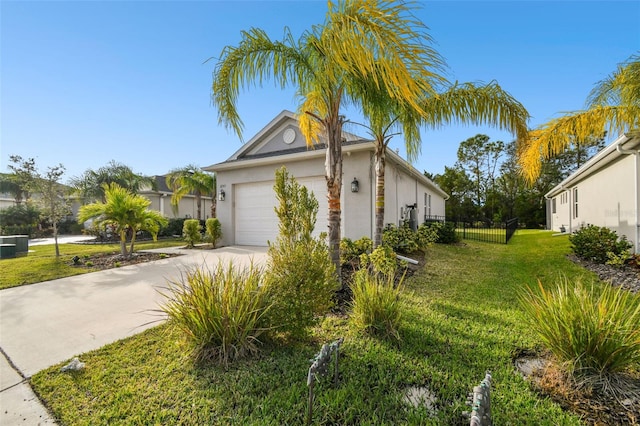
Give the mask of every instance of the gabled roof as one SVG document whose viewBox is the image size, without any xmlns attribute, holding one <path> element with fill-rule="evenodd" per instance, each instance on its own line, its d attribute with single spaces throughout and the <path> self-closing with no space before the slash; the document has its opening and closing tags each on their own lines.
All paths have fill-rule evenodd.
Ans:
<svg viewBox="0 0 640 426">
<path fill-rule="evenodd" d="M 640 147 L 640 138 L 626 135 L 623 134 L 610 144 L 595 155 L 573 173 L 548 192 L 544 198 L 552 198 L 567 190 L 588 177 L 596 173 L 602 168 L 625 155 L 624 151 L 633 149 L 638 150 Z"/>
<path fill-rule="evenodd" d="M 325 144 L 321 143 L 309 149 L 305 143 L 291 148 L 285 147 L 264 152 L 259 152 L 259 148 L 270 138 L 289 123 L 297 125 L 297 118 L 294 113 L 284 110 L 224 162 L 211 165 L 202 170 L 214 172 L 272 164 L 281 164 L 283 160 L 293 161 L 326 156 Z M 387 162 L 391 162 L 401 168 L 411 176 L 420 180 L 428 187 L 446 199 L 450 197 L 438 185 L 417 170 L 409 163 L 392 150 L 386 149 Z M 375 146 L 372 140 L 366 139 L 351 133 L 343 131 L 343 138 L 342 151 L 346 153 L 361 151 L 373 151 Z"/>
</svg>

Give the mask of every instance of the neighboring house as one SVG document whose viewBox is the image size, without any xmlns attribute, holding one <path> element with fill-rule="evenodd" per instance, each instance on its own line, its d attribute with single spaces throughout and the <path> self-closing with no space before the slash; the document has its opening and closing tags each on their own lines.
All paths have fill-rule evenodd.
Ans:
<svg viewBox="0 0 640 426">
<path fill-rule="evenodd" d="M 285 165 L 291 175 L 315 194 L 319 204 L 315 235 L 328 230 L 327 214 L 328 210 L 325 164 L 326 151 L 322 145 L 309 149 L 301 133 L 294 112 L 283 111 L 225 162 L 205 167 L 205 171 L 216 172 L 218 189 L 217 215 L 223 227 L 223 244 L 251 245 L 264 246 L 270 241 L 275 241 L 278 233 L 278 219 L 274 211 L 276 198 L 273 188 L 276 169 Z M 355 240 L 364 236 L 373 238 L 375 222 L 375 172 L 373 168 L 374 146 L 372 142 L 343 131 L 343 187 L 341 193 L 341 235 Z M 395 153 L 388 149 L 385 179 L 385 224 L 398 225 L 402 220 L 413 218 L 418 225 L 427 216 L 444 216 L 447 194 L 430 180 Z M 352 185 L 357 181 L 358 192 L 352 192 Z"/>
<path fill-rule="evenodd" d="M 139 195 L 143 196 L 151 201 L 150 209 L 158 211 L 167 218 L 197 218 L 197 210 L 196 197 L 192 194 L 185 195 L 180 201 L 177 210 L 171 204 L 171 199 L 173 192 L 166 184 L 166 176 L 160 176 L 156 175 L 154 178 L 156 182 L 156 190 L 150 188 L 146 188 L 139 191 Z M 203 220 L 211 217 L 212 196 L 202 196 L 201 197 L 201 214 Z"/>
<path fill-rule="evenodd" d="M 549 228 L 556 231 L 573 232 L 589 224 L 610 228 L 633 243 L 635 252 L 640 253 L 640 138 L 622 135 L 611 144 L 602 150 L 567 178 L 545 195 L 547 202 L 547 222 Z"/>
</svg>

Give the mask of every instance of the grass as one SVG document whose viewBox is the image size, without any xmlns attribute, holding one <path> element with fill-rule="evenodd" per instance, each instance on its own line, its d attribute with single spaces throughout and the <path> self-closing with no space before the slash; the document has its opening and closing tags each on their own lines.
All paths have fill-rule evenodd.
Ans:
<svg viewBox="0 0 640 426">
<path fill-rule="evenodd" d="M 580 419 L 537 393 L 514 371 L 513 357 L 523 349 L 534 349 L 540 344 L 524 324 L 517 298 L 525 286 L 554 285 L 561 272 L 570 278 L 584 274 L 583 281 L 595 280 L 593 274 L 585 272 L 564 257 L 570 250 L 566 237 L 552 237 L 549 232 L 519 231 L 508 246 L 471 242 L 455 246 L 434 246 L 428 250 L 426 268 L 405 281 L 404 297 L 407 308 L 399 331 L 402 341 L 396 343 L 359 334 L 349 329 L 345 318 L 329 317 L 316 329 L 310 341 L 277 346 L 265 346 L 259 359 L 238 361 L 227 369 L 213 365 L 195 365 L 188 356 L 188 347 L 178 328 L 169 323 L 79 357 L 88 367 L 80 373 L 61 373 L 58 365 L 36 374 L 31 380 L 33 387 L 62 425 L 231 424 L 256 425 L 304 424 L 306 408 L 306 376 L 310 361 L 323 343 L 345 336 L 341 349 L 340 384 L 336 389 L 326 380 L 316 385 L 314 424 L 363 424 L 460 425 L 469 423 L 462 416 L 467 395 L 483 378 L 487 369 L 493 376 L 492 409 L 494 425 L 580 425 Z M 404 389 L 425 386 L 437 397 L 437 411 L 407 406 L 402 399 Z"/>
<path fill-rule="evenodd" d="M 2 289 L 46 281 L 95 271 L 96 269 L 74 267 L 71 259 L 76 255 L 82 258 L 85 255 L 92 255 L 100 253 L 110 253 L 117 254 L 121 251 L 119 244 L 59 244 L 60 258 L 55 258 L 55 245 L 39 245 L 30 247 L 28 255 L 9 259 L 0 259 L 0 289 Z M 136 244 L 136 251 L 155 248 L 183 246 L 185 242 L 180 239 L 168 239 L 155 242 L 140 242 Z"/>
</svg>

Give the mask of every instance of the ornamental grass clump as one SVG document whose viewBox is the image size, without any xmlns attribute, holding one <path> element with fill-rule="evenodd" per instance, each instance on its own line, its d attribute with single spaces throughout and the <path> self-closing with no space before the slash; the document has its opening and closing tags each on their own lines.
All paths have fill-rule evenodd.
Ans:
<svg viewBox="0 0 640 426">
<path fill-rule="evenodd" d="M 606 285 L 600 290 L 593 285 L 584 285 L 579 281 L 574 284 L 565 278 L 556 289 L 547 290 L 540 284 L 538 290 L 528 289 L 522 297 L 522 305 L 525 311 L 528 324 L 562 365 L 578 382 L 614 392 L 623 390 L 616 386 L 624 382 L 619 379 L 631 368 L 637 368 L 640 363 L 640 297 L 620 288 L 616 288 Z"/>
<path fill-rule="evenodd" d="M 181 280 L 169 282 L 167 291 L 163 294 L 168 300 L 160 309 L 168 315 L 170 320 L 180 328 L 193 346 L 193 355 L 197 361 L 215 361 L 225 366 L 237 359 L 254 355 L 258 352 L 259 336 L 266 331 L 262 326 L 262 318 L 268 310 L 264 288 L 261 284 L 262 269 L 252 265 L 242 269 L 235 268 L 230 264 L 226 266 L 219 264 L 212 269 L 202 267 L 186 272 Z"/>
<path fill-rule="evenodd" d="M 401 296 L 401 284 L 395 285 L 395 274 L 372 273 L 365 269 L 361 269 L 355 273 L 352 286 L 353 298 L 351 305 L 352 310 L 350 318 L 351 325 L 358 331 L 362 331 L 373 336 L 395 340 L 400 340 L 399 329 L 403 314 Z"/>
</svg>

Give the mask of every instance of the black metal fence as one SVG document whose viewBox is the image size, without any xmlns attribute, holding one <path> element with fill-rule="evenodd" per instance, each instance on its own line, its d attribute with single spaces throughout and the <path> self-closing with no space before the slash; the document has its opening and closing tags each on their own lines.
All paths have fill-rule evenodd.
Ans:
<svg viewBox="0 0 640 426">
<path fill-rule="evenodd" d="M 486 219 L 468 219 L 446 220 L 444 216 L 425 216 L 425 222 L 454 222 L 456 226 L 456 231 L 462 239 L 473 240 L 494 243 L 507 244 L 515 232 L 518 227 L 518 218 L 514 218 L 510 219 L 505 222 L 496 222 Z"/>
</svg>

